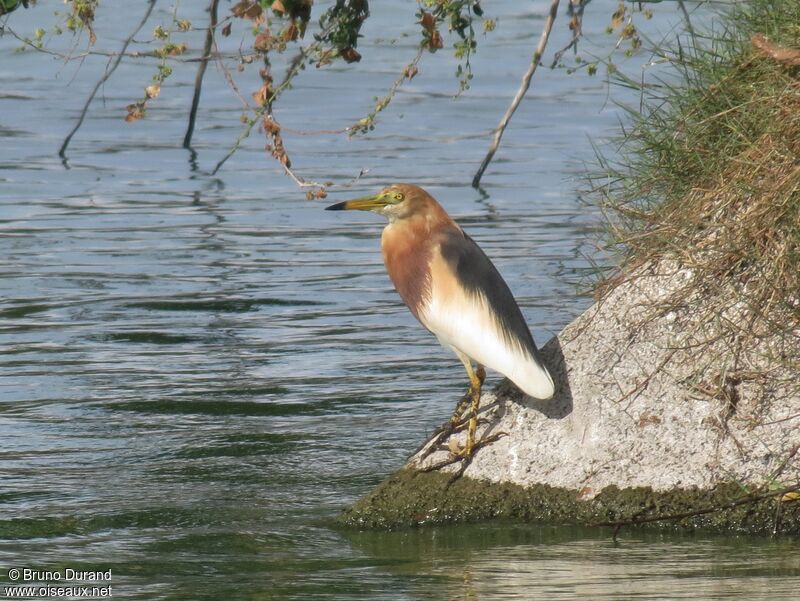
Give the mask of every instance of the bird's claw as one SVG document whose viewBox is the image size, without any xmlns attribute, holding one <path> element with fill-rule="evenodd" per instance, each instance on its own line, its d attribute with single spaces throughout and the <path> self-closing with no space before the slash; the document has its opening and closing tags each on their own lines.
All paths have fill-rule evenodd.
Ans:
<svg viewBox="0 0 800 601">
<path fill-rule="evenodd" d="M 457 442 L 451 439 L 446 447 L 450 452 L 450 456 L 446 459 L 419 469 L 420 472 L 429 472 L 436 471 L 453 464 L 461 462 L 461 466 L 453 475 L 450 480 L 451 483 L 462 476 L 465 471 L 470 464 L 478 450 L 494 442 L 503 437 L 509 435 L 505 432 L 499 432 L 484 437 L 474 443 L 470 449 L 463 447 Z M 439 450 L 432 445 L 423 459 L 435 450 Z"/>
<path fill-rule="evenodd" d="M 492 443 L 505 436 L 507 436 L 507 432 L 500 432 L 484 437 L 480 440 L 475 442 L 471 445 L 462 446 L 459 442 L 451 438 L 448 442 L 448 450 L 449 450 L 452 458 L 461 459 L 471 458 L 477 450 Z"/>
<path fill-rule="evenodd" d="M 444 423 L 436 430 L 431 438 L 415 450 L 412 456 L 416 455 L 421 452 L 420 461 L 425 459 L 436 451 L 448 449 L 452 451 L 453 440 L 449 441 L 446 447 L 443 442 L 452 436 L 468 427 L 469 416 L 457 422 L 450 420 Z M 490 420 L 483 418 L 478 418 L 477 425 L 487 424 Z"/>
</svg>

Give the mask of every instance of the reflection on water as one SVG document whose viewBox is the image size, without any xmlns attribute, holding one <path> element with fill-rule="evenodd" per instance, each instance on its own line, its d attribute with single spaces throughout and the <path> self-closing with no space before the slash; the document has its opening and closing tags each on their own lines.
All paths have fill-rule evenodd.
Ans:
<svg viewBox="0 0 800 601">
<path fill-rule="evenodd" d="M 354 546 L 384 561 L 383 568 L 395 575 L 416 576 L 420 585 L 415 598 L 424 598 L 425 589 L 435 592 L 435 599 L 613 599 L 628 598 L 665 599 L 792 599 L 800 580 L 796 542 L 760 541 L 758 555 L 754 556 L 750 541 L 721 537 L 709 539 L 700 536 L 624 535 L 616 545 L 606 532 L 578 528 L 505 525 L 492 527 L 478 526 L 384 534 L 362 533 L 349 536 Z"/>
<path fill-rule="evenodd" d="M 192 77 L 175 73 L 140 124 L 124 125 L 124 108 L 152 75 L 148 67 L 122 67 L 72 142 L 68 171 L 54 154 L 106 60 L 91 56 L 79 67 L 52 63 L 33 53 L 14 54 L 15 40 L 0 37 L 0 337 L 0 580 L 8 567 L 112 569 L 114 596 L 129 598 L 380 599 L 681 598 L 793 598 L 799 572 L 795 544 L 754 539 L 642 538 L 637 533 L 615 548 L 605 532 L 559 528 L 482 526 L 389 533 L 353 533 L 333 529 L 333 516 L 400 465 L 422 437 L 446 417 L 464 385 L 463 369 L 414 321 L 391 288 L 378 252 L 380 223 L 372 215 L 332 215 L 304 197 L 263 154 L 262 140 L 250 140 L 215 178 L 206 174 L 239 132 L 237 103 L 224 85 L 209 78 L 196 135 L 196 159 L 180 148 Z M 454 62 L 441 54 L 427 59 L 369 137 L 286 136 L 299 171 L 319 179 L 347 180 L 364 167 L 371 171 L 346 194 L 354 196 L 403 179 L 425 185 L 486 249 L 510 283 L 538 340 L 542 343 L 589 304 L 574 289 L 590 272 L 596 214 L 575 198 L 576 177 L 591 154 L 585 138 L 603 139 L 616 123 L 603 81 L 541 70 L 479 192 L 467 186 L 494 126 L 526 65 L 531 29 L 539 29 L 546 3 L 500 5 L 499 26 L 474 59 L 474 88 L 454 104 Z M 359 119 L 403 67 L 414 48 L 401 34 L 400 4 L 389 4 L 388 17 L 376 6 L 366 32 L 364 59 L 357 69 L 333 69 L 301 79 L 277 110 L 286 128 L 323 129 Z M 613 0 L 603 0 L 585 31 L 600 44 Z M 31 32 L 45 13 L 30 10 L 13 14 L 16 29 Z M 101 11 L 98 31 L 116 25 Z M 353 99 L 350 89 L 362 90 L 363 106 Z"/>
</svg>

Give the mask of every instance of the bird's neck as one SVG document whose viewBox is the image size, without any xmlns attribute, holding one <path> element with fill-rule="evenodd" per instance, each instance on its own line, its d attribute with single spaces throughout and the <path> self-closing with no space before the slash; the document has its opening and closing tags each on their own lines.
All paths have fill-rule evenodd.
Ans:
<svg viewBox="0 0 800 601">
<path fill-rule="evenodd" d="M 383 257 L 388 274 L 400 296 L 415 316 L 419 319 L 419 310 L 430 297 L 430 265 L 438 232 L 451 224 L 458 227 L 445 213 L 446 221 L 441 219 L 431 219 L 429 215 L 415 215 L 411 217 L 390 222 L 383 230 L 381 241 Z"/>
</svg>

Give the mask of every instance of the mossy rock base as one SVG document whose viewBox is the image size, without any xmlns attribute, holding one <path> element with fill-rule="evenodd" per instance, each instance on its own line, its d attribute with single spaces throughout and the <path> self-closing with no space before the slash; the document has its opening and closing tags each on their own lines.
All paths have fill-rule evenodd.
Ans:
<svg viewBox="0 0 800 601">
<path fill-rule="evenodd" d="M 341 524 L 362 529 L 393 529 L 407 527 L 496 520 L 578 525 L 595 525 L 612 522 L 637 522 L 647 519 L 714 510 L 678 519 L 661 519 L 631 526 L 670 530 L 689 530 L 700 529 L 710 532 L 776 534 L 800 534 L 800 502 L 783 502 L 776 496 L 730 506 L 748 497 L 739 484 L 720 485 L 711 490 L 688 489 L 663 492 L 645 488 L 620 489 L 611 485 L 590 500 L 580 500 L 577 491 L 543 485 L 524 488 L 516 484 L 486 482 L 463 477 L 452 482 L 449 474 L 403 469 L 388 478 L 371 493 L 343 512 L 339 519 Z"/>
</svg>

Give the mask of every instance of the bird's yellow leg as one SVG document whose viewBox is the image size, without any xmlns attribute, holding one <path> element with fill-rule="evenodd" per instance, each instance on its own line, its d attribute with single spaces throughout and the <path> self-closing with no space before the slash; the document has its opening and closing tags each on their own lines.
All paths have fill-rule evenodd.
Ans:
<svg viewBox="0 0 800 601">
<path fill-rule="evenodd" d="M 466 446 L 463 452 L 464 456 L 471 456 L 473 452 L 475 444 L 475 439 L 477 424 L 477 415 L 480 402 L 482 385 L 485 378 L 485 372 L 482 366 L 478 365 L 476 372 L 474 373 L 475 379 L 472 383 L 472 398 Z"/>
<path fill-rule="evenodd" d="M 470 387 L 468 392 L 461 400 L 452 419 L 455 425 L 459 422 L 464 409 L 467 402 L 471 402 L 470 416 L 469 420 L 466 445 L 458 454 L 467 457 L 471 456 L 475 445 L 475 437 L 477 425 L 477 414 L 480 401 L 482 385 L 485 379 L 485 370 L 479 363 L 473 371 L 472 361 L 467 356 L 459 352 L 458 355 L 462 362 L 467 372 L 470 382 Z"/>
<path fill-rule="evenodd" d="M 421 445 L 414 453 L 415 454 L 428 447 L 422 452 L 421 459 L 424 459 L 439 448 L 439 444 L 464 426 L 462 416 L 469 403 L 474 402 L 476 386 L 478 391 L 478 399 L 480 395 L 480 388 L 485 378 L 485 372 L 480 364 L 477 370 L 473 371 L 471 360 L 457 350 L 453 349 L 465 367 L 470 380 L 470 385 L 468 390 L 459 400 L 449 421 L 445 422 L 434 434 L 433 438 Z M 451 440 L 451 453 L 463 454 L 463 449 L 455 449 Z"/>
<path fill-rule="evenodd" d="M 472 365 L 470 359 L 461 353 L 457 353 L 467 372 L 470 381 L 470 385 L 468 390 L 458 402 L 450 421 L 451 427 L 455 428 L 461 424 L 462 416 L 468 405 L 473 401 L 476 388 L 479 392 L 486 376 L 483 366 L 478 365 L 476 370 L 473 371 Z"/>
<path fill-rule="evenodd" d="M 428 447 L 427 451 L 422 454 L 423 460 L 431 453 L 439 448 L 438 444 L 460 426 L 464 426 L 460 418 L 466 405 L 471 401 L 471 407 L 468 423 L 467 439 L 465 447 L 461 447 L 450 440 L 450 458 L 424 467 L 419 470 L 425 472 L 435 471 L 452 464 L 461 462 L 460 468 L 451 475 L 450 483 L 461 477 L 471 462 L 475 453 L 479 449 L 494 442 L 507 434 L 502 432 L 483 437 L 479 442 L 475 440 L 478 420 L 477 415 L 480 402 L 482 385 L 486 376 L 484 368 L 479 363 L 473 371 L 470 358 L 456 351 L 464 366 L 470 379 L 470 388 L 460 401 L 450 423 L 446 423 L 432 442 L 425 443 Z"/>
<path fill-rule="evenodd" d="M 485 380 L 486 374 L 484 368 L 479 363 L 474 370 L 470 359 L 455 349 L 453 349 L 464 365 L 470 380 L 470 387 L 459 401 L 453 414 L 449 421 L 442 425 L 432 438 L 415 451 L 414 455 L 422 451 L 421 460 L 440 448 L 439 444 L 454 432 L 461 430 L 466 424 L 468 432 L 466 446 L 461 447 L 452 438 L 449 445 L 451 455 L 456 458 L 426 468 L 422 471 L 431 471 L 454 462 L 460 459 L 468 459 L 479 448 L 495 440 L 494 436 L 485 441 L 476 442 L 475 438 L 478 420 L 477 415 L 480 401 L 482 385 Z M 469 404 L 471 407 L 469 417 L 465 420 L 461 417 Z"/>
<path fill-rule="evenodd" d="M 449 428 L 455 428 L 461 424 L 461 417 L 464 411 L 471 400 L 472 396 L 472 389 L 470 385 L 470 388 L 459 400 L 453 413 L 450 419 Z"/>
</svg>

